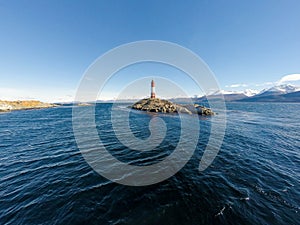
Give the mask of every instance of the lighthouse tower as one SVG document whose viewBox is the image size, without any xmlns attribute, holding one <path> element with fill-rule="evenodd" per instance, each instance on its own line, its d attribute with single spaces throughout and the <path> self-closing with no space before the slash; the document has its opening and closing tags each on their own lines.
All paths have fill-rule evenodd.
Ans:
<svg viewBox="0 0 300 225">
<path fill-rule="evenodd" d="M 155 84 L 153 79 L 151 82 L 151 99 L 154 99 L 155 97 Z"/>
</svg>

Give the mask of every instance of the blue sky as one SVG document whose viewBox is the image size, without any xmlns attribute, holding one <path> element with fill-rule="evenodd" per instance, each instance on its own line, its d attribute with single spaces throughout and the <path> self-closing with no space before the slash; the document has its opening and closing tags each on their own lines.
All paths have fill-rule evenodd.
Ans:
<svg viewBox="0 0 300 225">
<path fill-rule="evenodd" d="M 185 1 L 181 3 L 173 1 L 62 1 L 55 0 L 47 1 L 30 1 L 0 1 L 0 99 L 7 98 L 34 98 L 46 101 L 72 100 L 77 87 L 84 72 L 93 61 L 107 51 L 122 44 L 142 40 L 161 40 L 173 42 L 188 48 L 200 56 L 208 65 L 214 73 L 222 89 L 233 90 L 241 90 L 246 88 L 261 89 L 272 85 L 286 75 L 300 73 L 300 2 L 296 0 L 280 1 L 275 0 L 269 1 Z M 113 95 L 124 86 L 126 79 L 112 80 L 108 85 L 111 92 L 107 91 L 104 95 L 108 98 Z M 198 94 L 198 90 L 184 76 L 177 80 L 191 95 Z M 151 72 L 158 72 L 154 64 L 152 69 L 146 64 L 144 76 L 151 76 Z M 130 73 L 133 77 L 142 78 L 141 74 L 144 70 L 140 67 Z M 166 77 L 172 80 L 172 70 L 163 70 Z M 297 75 L 293 82 L 297 82 Z M 137 93 L 138 97 L 144 93 Z"/>
</svg>

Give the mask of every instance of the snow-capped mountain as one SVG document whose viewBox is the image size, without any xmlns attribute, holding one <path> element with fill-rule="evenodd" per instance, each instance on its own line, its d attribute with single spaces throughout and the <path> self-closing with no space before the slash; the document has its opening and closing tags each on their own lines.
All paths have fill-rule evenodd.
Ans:
<svg viewBox="0 0 300 225">
<path fill-rule="evenodd" d="M 214 93 L 208 95 L 211 100 L 213 100 L 211 99 L 217 100 L 234 101 L 240 99 L 246 98 L 247 96 L 242 92 L 231 91 L 223 90 L 219 90 L 215 92 L 212 92 Z M 204 96 L 200 98 L 198 99 L 200 100 L 206 99 L 206 96 Z"/>
<path fill-rule="evenodd" d="M 281 84 L 283 85 L 279 85 L 266 89 L 262 90 L 258 95 L 262 96 L 273 95 L 277 95 L 290 93 L 300 91 L 300 87 L 294 86 L 296 85 L 286 84 Z"/>
<path fill-rule="evenodd" d="M 237 91 L 219 90 L 208 95 L 211 99 L 218 100 L 233 101 L 237 101 L 260 102 L 300 102 L 300 87 L 294 85 L 288 84 L 280 84 L 282 85 L 277 85 L 273 87 L 265 89 L 261 91 L 249 89 L 247 89 L 243 91 Z M 206 96 L 204 96 L 199 98 L 200 101 L 206 99 Z"/>
<path fill-rule="evenodd" d="M 260 91 L 251 89 L 247 89 L 243 91 L 234 91 L 220 90 L 213 93 L 211 95 L 215 96 L 216 95 L 242 95 L 249 96 L 247 97 L 253 96 L 259 93 L 259 92 Z"/>
<path fill-rule="evenodd" d="M 260 91 L 251 89 L 247 89 L 242 92 L 242 93 L 247 96 L 250 97 L 251 97 L 259 93 L 259 92 Z"/>
<path fill-rule="evenodd" d="M 242 99 L 239 101 L 256 102 L 300 102 L 300 87 L 295 86 L 290 84 L 281 84 L 283 85 L 279 85 L 266 89 L 262 90 L 261 92 L 253 96 Z"/>
<path fill-rule="evenodd" d="M 233 91 L 221 90 L 217 90 L 219 91 L 214 92 L 211 94 L 209 94 L 213 96 L 217 95 L 221 95 L 236 94 L 241 94 Z"/>
</svg>

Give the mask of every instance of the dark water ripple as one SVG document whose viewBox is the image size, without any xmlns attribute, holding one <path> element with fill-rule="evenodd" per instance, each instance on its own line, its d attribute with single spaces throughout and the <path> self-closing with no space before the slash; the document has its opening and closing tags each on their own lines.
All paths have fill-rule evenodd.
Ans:
<svg viewBox="0 0 300 225">
<path fill-rule="evenodd" d="M 71 108 L 66 107 L 51 109 L 12 112 L 0 115 L 0 224 L 181 224 L 299 224 L 300 218 L 300 137 L 300 104 L 288 104 L 232 103 L 228 106 L 228 118 L 225 138 L 221 150 L 211 166 L 203 172 L 198 172 L 198 166 L 209 137 L 210 129 L 210 118 L 200 118 L 201 133 L 194 155 L 184 168 L 171 178 L 158 184 L 145 187 L 130 187 L 112 183 L 94 172 L 84 160 L 76 144 L 72 130 Z M 175 149 L 180 135 L 180 120 L 174 115 L 160 115 L 167 125 L 168 130 L 166 138 L 155 151 L 140 153 L 128 150 L 115 138 L 110 121 L 110 103 L 97 106 L 96 114 L 97 128 L 103 142 L 112 155 L 123 161 L 136 165 L 146 165 L 155 163 L 163 159 Z M 135 136 L 146 139 L 149 135 L 148 124 L 153 114 L 137 112 L 131 114 L 131 128 Z"/>
</svg>

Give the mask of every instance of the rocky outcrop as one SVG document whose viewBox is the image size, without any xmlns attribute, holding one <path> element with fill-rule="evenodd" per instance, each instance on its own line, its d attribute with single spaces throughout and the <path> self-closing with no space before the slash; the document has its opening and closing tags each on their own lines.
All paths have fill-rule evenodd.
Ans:
<svg viewBox="0 0 300 225">
<path fill-rule="evenodd" d="M 38 101 L 34 100 L 20 101 L 4 101 L 0 100 L 0 112 L 5 112 L 13 110 L 17 110 L 34 109 L 47 108 L 54 107 L 57 105 L 49 103 L 45 103 Z"/>
<path fill-rule="evenodd" d="M 92 106 L 92 104 L 91 103 L 81 102 L 80 103 L 74 104 L 72 105 L 83 106 Z"/>
<path fill-rule="evenodd" d="M 190 114 L 209 115 L 215 115 L 215 113 L 210 109 L 196 104 L 194 105 L 182 105 L 170 102 L 170 101 L 157 98 L 146 98 L 148 99 L 143 99 L 135 103 L 131 108 L 133 109 L 151 112 L 172 113 L 179 113 L 177 112 Z"/>
<path fill-rule="evenodd" d="M 196 111 L 197 114 L 202 115 L 210 116 L 211 115 L 215 115 L 215 113 L 209 108 L 196 104 L 192 105 L 185 105 L 183 106 L 192 111 Z"/>
</svg>

